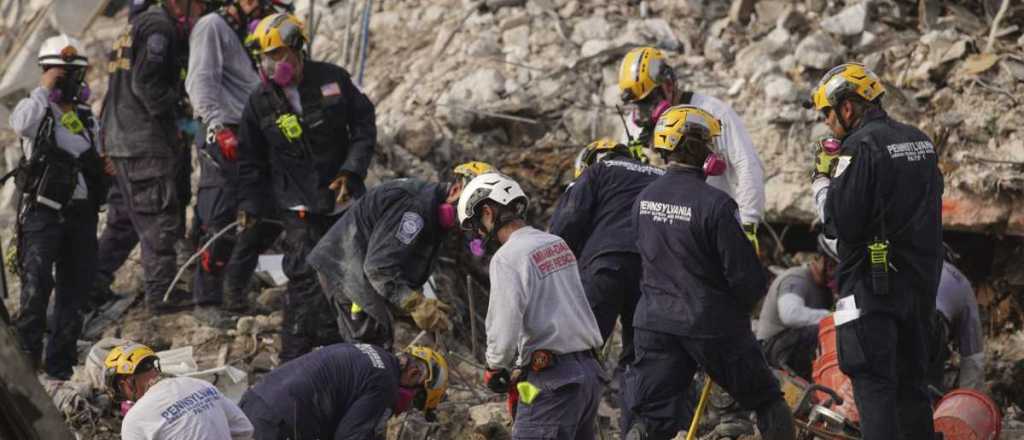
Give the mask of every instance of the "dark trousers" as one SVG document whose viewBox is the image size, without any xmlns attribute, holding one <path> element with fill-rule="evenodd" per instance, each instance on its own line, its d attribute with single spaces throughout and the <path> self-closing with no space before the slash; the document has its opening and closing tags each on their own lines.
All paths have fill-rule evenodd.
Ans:
<svg viewBox="0 0 1024 440">
<path fill-rule="evenodd" d="M 83 321 L 81 309 L 96 272 L 97 241 L 96 237 L 97 213 L 92 203 L 85 201 L 73 201 L 61 213 L 39 205 L 28 208 L 25 214 L 19 239 L 20 267 L 22 280 L 21 309 L 14 322 L 19 343 L 37 362 L 42 351 L 44 332 L 49 328 L 45 357 L 45 372 L 53 377 L 67 380 L 72 374 L 72 366 L 77 364 L 77 342 L 82 330 Z M 47 326 L 47 309 L 51 292 L 55 295 L 53 316 Z"/>
<path fill-rule="evenodd" d="M 809 325 L 804 327 L 788 328 L 763 342 L 766 356 L 770 365 L 777 368 L 788 368 L 801 377 L 809 381 L 813 381 L 812 374 L 812 365 L 819 344 L 818 335 L 818 325 Z"/>
<path fill-rule="evenodd" d="M 239 402 L 239 407 L 250 421 L 254 429 L 254 435 L 253 440 L 288 440 L 292 439 L 299 440 L 297 436 L 293 436 L 294 429 L 288 426 L 281 415 L 276 413 L 259 397 L 250 392 L 244 394 Z"/>
<path fill-rule="evenodd" d="M 128 206 L 119 185 L 115 183 L 110 189 L 108 195 L 106 225 L 99 240 L 99 246 L 97 266 L 96 283 L 108 287 L 113 283 L 116 271 L 122 266 L 136 245 L 139 241 L 138 235 L 133 227 L 128 210 Z"/>
<path fill-rule="evenodd" d="M 282 347 L 279 358 L 282 363 L 307 353 L 317 346 L 341 342 L 335 319 L 335 315 L 320 287 L 315 269 L 306 262 L 307 255 L 337 218 L 307 213 L 300 216 L 298 212 L 288 211 L 281 215 L 285 233 L 283 267 L 284 273 L 289 279 L 284 300 L 284 312 L 282 334 Z"/>
<path fill-rule="evenodd" d="M 622 352 L 619 359 L 619 366 L 623 368 L 632 362 L 634 357 L 633 338 L 633 317 L 641 294 L 640 287 L 642 268 L 638 254 L 622 253 L 612 253 L 600 256 L 591 261 L 584 270 L 582 281 L 585 292 L 600 329 L 603 340 L 607 341 L 614 329 L 616 320 L 621 320 L 622 330 Z"/>
<path fill-rule="evenodd" d="M 634 337 L 636 356 L 635 361 L 625 372 L 624 402 L 622 432 L 627 433 L 634 423 L 643 423 L 651 440 L 673 438 L 680 429 L 686 429 L 692 416 L 692 406 L 687 403 L 691 383 L 698 368 L 703 368 L 713 381 L 724 389 L 745 409 L 758 411 L 758 426 L 762 433 L 778 431 L 775 425 L 788 423 L 773 414 L 780 404 L 785 406 L 778 383 L 769 368 L 759 345 L 750 331 L 740 332 L 735 335 L 708 339 L 696 339 L 637 328 Z M 789 430 L 793 430 L 791 415 L 788 420 Z"/>
<path fill-rule="evenodd" d="M 177 271 L 177 255 L 175 244 L 183 238 L 184 232 L 181 203 L 184 199 L 179 193 L 179 173 L 181 169 L 180 157 L 158 157 L 154 158 L 113 158 L 116 171 L 116 183 L 122 196 L 130 222 L 141 243 L 141 257 L 144 274 L 144 287 L 147 304 L 154 304 L 161 300 Z"/>
<path fill-rule="evenodd" d="M 113 283 L 116 271 L 123 265 L 134 248 L 139 242 L 139 236 L 133 223 L 129 201 L 121 184 L 122 176 L 115 176 L 115 181 L 108 192 L 106 225 L 100 237 L 95 283 L 107 288 Z M 191 173 L 190 156 L 185 154 L 177 160 L 156 160 L 169 169 L 177 169 L 173 179 L 174 195 L 177 199 L 179 231 L 176 235 L 180 238 L 184 237 L 185 211 L 191 199 Z M 116 162 L 138 162 L 132 168 L 151 168 L 147 170 L 136 170 L 138 174 L 145 176 L 144 180 L 154 173 L 153 165 L 141 165 L 142 161 L 154 162 L 154 159 L 120 159 Z"/>
<path fill-rule="evenodd" d="M 267 250 L 281 233 L 281 227 L 272 223 L 262 222 L 238 234 L 233 231 L 222 235 L 206 252 L 195 275 L 193 294 L 197 304 L 220 304 L 223 298 L 237 304 L 244 299 L 246 289 L 257 265 L 259 254 Z M 197 193 L 195 233 L 200 246 L 237 218 L 238 204 L 237 178 L 238 174 L 238 163 L 224 159 L 217 144 L 206 144 L 205 139 L 197 138 L 196 145 L 200 166 L 200 185 Z"/>
<path fill-rule="evenodd" d="M 603 373 L 600 365 L 589 352 L 579 352 L 556 356 L 556 364 L 543 371 L 528 373 L 526 380 L 541 390 L 531 403 L 524 403 L 521 396 L 516 408 L 516 416 L 512 430 L 512 440 L 592 440 L 597 438 L 596 418 L 603 387 Z"/>
<path fill-rule="evenodd" d="M 863 440 L 900 439 L 932 439 L 934 435 L 933 415 L 926 387 L 930 323 L 934 308 L 920 312 L 918 317 L 903 319 L 881 313 L 864 313 L 859 319 L 837 327 L 837 345 L 840 367 L 852 380 L 854 394 L 861 419 L 861 431 Z"/>
</svg>

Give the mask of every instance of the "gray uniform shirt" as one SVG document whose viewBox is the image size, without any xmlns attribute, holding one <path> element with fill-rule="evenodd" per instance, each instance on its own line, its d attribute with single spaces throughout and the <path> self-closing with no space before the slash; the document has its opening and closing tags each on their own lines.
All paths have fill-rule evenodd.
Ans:
<svg viewBox="0 0 1024 440">
<path fill-rule="evenodd" d="M 528 226 L 515 231 L 492 258 L 489 269 L 491 288 L 486 324 L 487 343 L 486 360 L 491 368 L 510 368 L 522 364 L 534 350 L 543 349 L 562 354 L 598 348 L 603 344 L 599 329 L 583 290 L 576 260 L 568 245 L 559 237 Z"/>
<path fill-rule="evenodd" d="M 190 47 L 188 71 L 185 86 L 195 113 L 206 125 L 227 124 L 238 124 L 245 105 L 252 92 L 256 90 L 260 83 L 260 79 L 242 43 L 223 17 L 216 13 L 210 13 L 201 18 L 195 25 L 190 35 Z"/>
<path fill-rule="evenodd" d="M 829 306 L 831 294 L 827 289 L 819 287 L 814 283 L 809 267 L 805 266 L 799 266 L 788 269 L 777 277 L 771 285 L 764 301 L 758 321 L 757 339 L 766 340 L 789 328 L 815 325 L 823 318 L 829 314 Z"/>
<path fill-rule="evenodd" d="M 984 380 L 984 343 L 976 295 L 968 279 L 952 264 L 944 262 L 936 299 L 936 309 L 946 317 L 950 325 L 950 336 L 955 342 L 961 357 L 959 386 L 969 388 L 982 389 Z"/>
</svg>

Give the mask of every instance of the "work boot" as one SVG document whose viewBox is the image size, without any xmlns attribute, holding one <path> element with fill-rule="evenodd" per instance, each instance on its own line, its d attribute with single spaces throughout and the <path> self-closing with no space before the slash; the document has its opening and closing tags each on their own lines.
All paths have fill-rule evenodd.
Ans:
<svg viewBox="0 0 1024 440">
<path fill-rule="evenodd" d="M 736 413 L 728 413 L 721 416 L 720 421 L 715 427 L 713 431 L 707 438 L 715 440 L 722 439 L 737 439 L 743 436 L 747 436 L 755 434 L 754 425 L 746 416 L 746 412 L 740 412 Z"/>
<path fill-rule="evenodd" d="M 83 307 L 83 313 L 102 310 L 104 306 L 111 302 L 116 301 L 119 297 L 111 288 L 111 280 L 101 279 L 106 277 L 101 275 L 97 275 L 92 287 L 88 292 L 87 299 Z"/>
<path fill-rule="evenodd" d="M 222 305 L 223 310 L 235 313 L 242 313 L 250 310 L 251 305 L 244 290 L 232 292 L 230 291 L 224 291 L 224 301 Z"/>
<path fill-rule="evenodd" d="M 634 423 L 630 429 L 625 436 L 623 440 L 649 440 L 649 437 L 647 433 L 646 426 L 642 422 Z"/>
<path fill-rule="evenodd" d="M 796 434 L 793 417 L 791 412 L 785 401 L 780 398 L 757 409 L 757 426 L 763 440 L 796 440 Z"/>
<path fill-rule="evenodd" d="M 147 297 L 145 302 L 147 311 L 154 315 L 162 315 L 186 310 L 193 306 L 194 302 L 191 297 L 190 293 L 175 288 L 171 293 L 167 301 L 163 301 L 163 297 L 157 297 L 153 298 Z"/>
<path fill-rule="evenodd" d="M 223 312 L 219 305 L 201 305 L 203 306 L 198 306 L 193 309 L 193 316 L 200 322 L 214 328 L 229 329 L 233 327 L 233 323 L 231 317 Z"/>
</svg>

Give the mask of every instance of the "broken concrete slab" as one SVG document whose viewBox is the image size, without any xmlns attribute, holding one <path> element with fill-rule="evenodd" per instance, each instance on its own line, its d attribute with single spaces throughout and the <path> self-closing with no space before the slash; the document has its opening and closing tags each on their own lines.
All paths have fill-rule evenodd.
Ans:
<svg viewBox="0 0 1024 440">
<path fill-rule="evenodd" d="M 871 3 L 868 1 L 864 1 L 852 5 L 845 8 L 837 14 L 826 18 L 821 21 L 821 29 L 838 36 L 854 36 L 859 34 L 864 31 L 869 17 Z"/>
</svg>

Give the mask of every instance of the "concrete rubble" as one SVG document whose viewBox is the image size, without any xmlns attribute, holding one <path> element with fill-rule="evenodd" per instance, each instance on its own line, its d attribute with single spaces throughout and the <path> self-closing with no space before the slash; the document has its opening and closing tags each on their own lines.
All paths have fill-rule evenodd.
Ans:
<svg viewBox="0 0 1024 440">
<path fill-rule="evenodd" d="M 1012 5 L 1000 28 L 991 33 L 992 2 L 971 2 L 965 6 L 936 1 L 846 0 L 751 1 L 647 0 L 626 2 L 611 0 L 383 0 L 375 2 L 363 88 L 376 104 L 380 144 L 367 184 L 406 175 L 437 179 L 453 161 L 487 160 L 518 179 L 531 197 L 531 220 L 543 225 L 571 174 L 572 157 L 579 148 L 598 136 L 622 137 L 616 84 L 619 59 L 634 45 L 653 45 L 663 49 L 686 87 L 727 100 L 741 114 L 765 165 L 768 223 L 808 226 L 814 219 L 809 192 L 810 142 L 826 132 L 815 113 L 800 106 L 827 67 L 849 60 L 862 61 L 879 73 L 887 87 L 886 108 L 899 119 L 918 125 L 935 140 L 945 175 L 944 222 L 951 230 L 1024 238 L 1024 6 Z M 96 336 L 135 339 L 161 349 L 192 347 L 197 368 L 235 367 L 253 381 L 275 365 L 282 289 L 278 287 L 252 292 L 271 313 L 230 318 L 210 323 L 188 312 L 151 320 L 136 306 Z M 994 326 L 989 380 L 1011 433 L 1024 431 L 1024 359 L 1019 300 L 1005 294 L 1024 288 L 1013 269 L 994 268 L 978 289 L 985 315 L 1019 327 Z M 435 423 L 414 414 L 393 420 L 389 438 L 509 438 L 504 403 L 481 387 L 479 367 L 456 360 L 460 374 Z M 319 26 L 312 52 L 319 58 L 339 63 L 346 59 L 345 41 L 356 39 L 361 1 L 350 17 L 349 1 L 316 1 Z M 35 83 L 34 56 L 12 54 L 22 25 L 47 6 L 47 1 L 0 0 L 0 11 L 18 11 L 20 19 L 0 23 L 0 57 L 25 72 L 19 87 L 1 94 L 0 103 L 10 108 Z M 463 255 L 442 266 L 438 292 L 457 308 L 465 329 L 470 323 L 464 278 L 466 272 L 485 280 L 480 264 Z M 102 60 L 125 21 L 124 10 L 112 17 L 98 16 L 82 37 L 91 60 Z M 120 272 L 115 291 L 138 291 L 140 284 L 137 256 Z M 85 438 L 116 438 L 110 419 L 74 425 Z M 451 350 L 476 363 L 467 329 L 449 336 Z M 1013 262 L 1024 261 L 1019 245 L 997 242 L 997 257 Z M 95 67 L 89 77 L 97 108 L 105 88 L 104 69 Z M 0 225 L 11 224 L 10 187 L 0 194 Z M 486 290 L 477 286 L 477 314 L 485 313 Z M 20 156 L 13 147 L 4 151 L 8 169 Z M 10 131 L 0 131 L 0 143 L 17 143 Z M 990 34 L 995 35 L 991 52 L 984 52 Z M 308 1 L 298 1 L 302 17 Z"/>
</svg>

